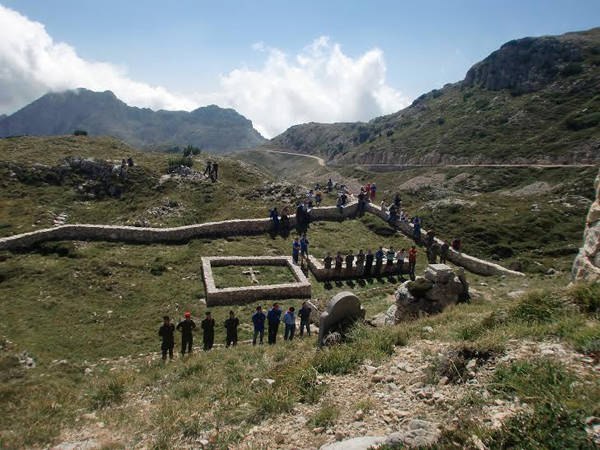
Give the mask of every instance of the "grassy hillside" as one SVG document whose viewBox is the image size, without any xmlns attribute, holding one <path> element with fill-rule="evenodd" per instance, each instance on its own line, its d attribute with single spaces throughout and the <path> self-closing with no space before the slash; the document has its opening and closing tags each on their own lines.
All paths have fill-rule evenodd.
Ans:
<svg viewBox="0 0 600 450">
<path fill-rule="evenodd" d="M 51 226 L 58 215 L 66 213 L 68 223 L 96 223 L 159 226 L 176 226 L 231 218 L 266 217 L 273 202 L 273 195 L 254 195 L 270 178 L 250 167 L 234 160 L 204 154 L 194 157 L 194 169 L 203 172 L 207 158 L 220 163 L 218 184 L 202 178 L 192 181 L 175 177 L 167 178 L 168 160 L 177 156 L 139 152 L 113 138 L 64 136 L 44 138 L 29 137 L 0 139 L 0 177 L 2 181 L 2 193 L 0 197 L 0 235 L 17 234 Z M 65 157 L 93 158 L 120 166 L 121 159 L 133 156 L 135 166 L 127 171 L 127 177 L 113 176 L 109 182 L 121 191 L 120 195 L 90 196 L 86 186 L 96 182 L 84 174 L 69 172 L 63 180 L 59 180 L 60 168 Z"/>
<path fill-rule="evenodd" d="M 465 81 L 448 85 L 418 97 L 410 107 L 393 114 L 374 119 L 367 123 L 329 124 L 308 124 L 295 126 L 270 141 L 268 146 L 319 155 L 341 164 L 354 162 L 406 164 L 497 163 L 551 162 L 560 163 L 600 163 L 600 29 L 596 28 L 585 32 L 549 37 L 512 41 L 474 67 Z M 569 54 L 568 58 L 555 55 L 556 48 Z M 524 74 L 520 72 L 525 68 L 529 71 Z"/>
</svg>

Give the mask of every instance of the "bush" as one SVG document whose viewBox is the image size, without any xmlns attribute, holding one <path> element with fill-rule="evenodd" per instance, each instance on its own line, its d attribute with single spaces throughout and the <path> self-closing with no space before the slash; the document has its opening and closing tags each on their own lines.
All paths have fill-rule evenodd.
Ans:
<svg viewBox="0 0 600 450">
<path fill-rule="evenodd" d="M 563 316 L 568 305 L 564 298 L 560 294 L 562 292 L 542 291 L 534 291 L 525 295 L 516 306 L 509 311 L 508 318 L 531 323 L 545 323 L 552 322 Z"/>
<path fill-rule="evenodd" d="M 159 276 L 163 274 L 167 269 L 166 268 L 163 264 L 155 263 L 151 266 L 150 272 L 152 275 Z"/>
<path fill-rule="evenodd" d="M 184 157 L 188 157 L 191 155 L 197 155 L 201 153 L 201 150 L 198 148 L 191 145 L 189 145 L 184 148 L 183 153 Z"/>
<path fill-rule="evenodd" d="M 566 119 L 565 123 L 567 127 L 572 130 L 576 131 L 597 126 L 600 122 L 600 112 L 590 112 L 592 113 L 582 114 L 576 113 L 571 115 Z"/>
<path fill-rule="evenodd" d="M 119 379 L 112 379 L 106 383 L 99 385 L 91 397 L 91 404 L 94 409 L 104 408 L 105 407 L 113 404 L 120 403 L 123 399 L 125 391 L 125 383 Z"/>
<path fill-rule="evenodd" d="M 194 163 L 192 159 L 192 158 L 187 157 L 183 156 L 185 157 L 173 158 L 168 159 L 168 167 L 169 171 L 172 171 L 177 168 L 181 166 L 192 168 Z"/>
<path fill-rule="evenodd" d="M 583 67 L 581 64 L 575 63 L 568 63 L 561 71 L 561 75 L 565 77 L 581 74 L 583 71 Z"/>
<path fill-rule="evenodd" d="M 326 401 L 321 407 L 310 419 L 307 424 L 310 428 L 321 427 L 329 427 L 333 425 L 336 421 L 340 414 L 340 410 L 334 405 Z"/>
<path fill-rule="evenodd" d="M 569 292 L 569 297 L 572 302 L 577 305 L 582 312 L 597 316 L 600 311 L 600 284 L 592 284 L 588 285 L 584 284 L 577 284 Z"/>
<path fill-rule="evenodd" d="M 88 132 L 84 130 L 78 129 L 76 129 L 73 134 L 75 136 L 87 136 L 88 134 Z"/>
</svg>

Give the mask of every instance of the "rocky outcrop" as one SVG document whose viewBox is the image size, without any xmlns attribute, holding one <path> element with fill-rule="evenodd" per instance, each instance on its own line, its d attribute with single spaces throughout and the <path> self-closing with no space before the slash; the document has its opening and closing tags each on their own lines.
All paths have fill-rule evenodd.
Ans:
<svg viewBox="0 0 600 450">
<path fill-rule="evenodd" d="M 328 305 L 327 310 L 320 315 L 318 345 L 320 346 L 342 342 L 345 333 L 357 320 L 364 319 L 365 311 L 362 307 L 357 297 L 352 292 L 344 291 L 335 295 L 330 301 Z"/>
<path fill-rule="evenodd" d="M 449 305 L 468 300 L 468 286 L 463 270 L 456 275 L 451 268 L 444 264 L 430 264 L 426 270 L 423 277 L 418 277 L 413 281 L 408 281 L 402 284 L 396 292 L 396 304 L 391 307 L 395 309 L 395 323 L 443 311 Z"/>
<path fill-rule="evenodd" d="M 573 282 L 584 281 L 596 282 L 600 281 L 600 171 L 594 183 L 596 195 L 596 199 L 591 206 L 587 216 L 584 234 L 583 248 L 581 247 L 577 256 L 574 261 L 572 272 L 572 278 Z"/>
<path fill-rule="evenodd" d="M 581 60 L 581 53 L 580 48 L 569 41 L 553 37 L 546 37 L 536 38 L 528 37 L 522 39 L 510 41 L 471 68 L 467 73 L 464 83 L 467 86 L 479 85 L 485 89 L 494 90 L 509 89 L 513 92 L 521 94 L 536 91 L 544 87 L 557 77 L 567 64 Z"/>
</svg>

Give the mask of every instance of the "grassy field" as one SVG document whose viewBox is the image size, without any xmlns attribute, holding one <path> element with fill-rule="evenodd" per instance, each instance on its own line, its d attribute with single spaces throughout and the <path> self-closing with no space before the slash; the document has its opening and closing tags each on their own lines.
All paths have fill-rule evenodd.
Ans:
<svg viewBox="0 0 600 450">
<path fill-rule="evenodd" d="M 235 266 L 212 267 L 216 288 L 251 286 L 254 284 L 249 274 L 244 273 L 251 269 L 255 274 L 258 284 L 264 285 L 292 283 L 296 281 L 292 273 L 287 266 L 264 266 L 259 265 L 251 267 Z"/>
</svg>

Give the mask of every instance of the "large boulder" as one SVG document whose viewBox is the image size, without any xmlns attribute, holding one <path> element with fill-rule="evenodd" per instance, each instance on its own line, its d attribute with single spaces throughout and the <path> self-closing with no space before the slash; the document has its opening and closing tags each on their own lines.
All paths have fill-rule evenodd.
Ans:
<svg viewBox="0 0 600 450">
<path fill-rule="evenodd" d="M 583 246 L 580 250 L 574 261 L 572 272 L 572 280 L 575 282 L 581 281 L 596 282 L 600 281 L 600 171 L 594 183 L 595 186 L 596 198 L 591 206 L 587 216 L 584 234 Z"/>
<path fill-rule="evenodd" d="M 463 301 L 468 298 L 468 285 L 465 277 L 464 270 L 459 270 L 457 274 L 448 266 L 444 264 L 431 264 L 425 271 L 424 277 L 418 277 L 413 281 L 407 281 L 398 288 L 395 295 L 396 297 L 395 312 L 391 307 L 388 313 L 394 312 L 394 323 L 440 312 L 449 305 Z"/>
<path fill-rule="evenodd" d="M 364 318 L 365 312 L 356 296 L 350 292 L 345 291 L 337 294 L 331 299 L 327 307 L 327 310 L 320 315 L 318 345 L 323 345 L 329 333 L 336 332 L 343 336 L 345 330 L 349 328 L 356 321 Z"/>
</svg>

